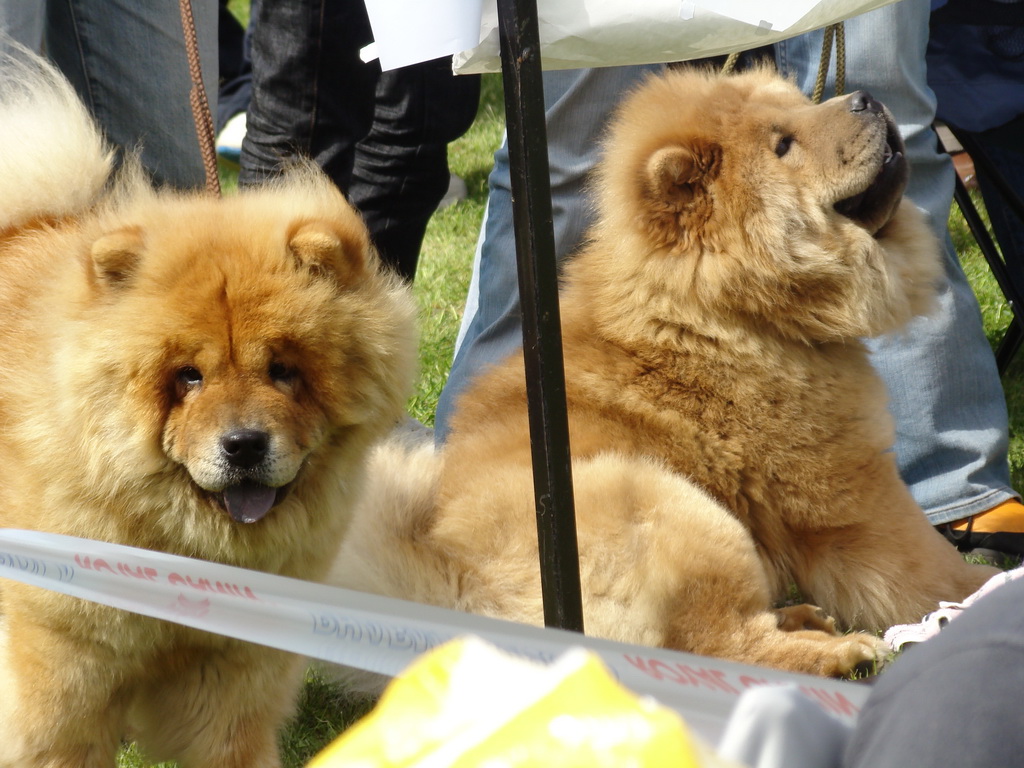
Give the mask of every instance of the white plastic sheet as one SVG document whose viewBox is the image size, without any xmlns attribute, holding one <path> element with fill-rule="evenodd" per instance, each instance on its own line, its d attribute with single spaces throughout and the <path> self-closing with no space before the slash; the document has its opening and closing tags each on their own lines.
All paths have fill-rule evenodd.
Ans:
<svg viewBox="0 0 1024 768">
<path fill-rule="evenodd" d="M 477 636 L 508 652 L 543 661 L 552 661 L 574 646 L 595 651 L 624 685 L 639 694 L 647 694 L 681 714 L 691 729 L 710 743 L 716 743 L 740 694 L 749 687 L 793 683 L 829 713 L 852 725 L 869 691 L 866 686 L 767 669 L 673 651 L 615 643 L 571 633 L 496 620 L 193 559 L 83 539 L 29 531 L 0 529 L 0 578 L 12 579 L 129 611 L 335 663 L 392 676 L 402 671 L 421 653 L 456 637 Z"/>
<path fill-rule="evenodd" d="M 539 0 L 538 7 L 543 69 L 559 69 L 681 61 L 754 48 L 797 35 L 889 4 L 895 0 L 717 0 Z M 455 55 L 454 69 L 461 74 L 500 71 L 497 10 L 495 0 L 487 0 L 482 13 L 479 45 Z M 464 0 L 472 6 L 480 0 Z M 369 2 L 387 2 L 395 0 L 369 0 Z"/>
</svg>

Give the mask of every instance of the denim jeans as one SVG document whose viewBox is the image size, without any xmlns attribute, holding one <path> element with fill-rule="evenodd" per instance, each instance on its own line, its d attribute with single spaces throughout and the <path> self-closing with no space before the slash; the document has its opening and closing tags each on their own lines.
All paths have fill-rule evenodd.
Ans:
<svg viewBox="0 0 1024 768">
<path fill-rule="evenodd" d="M 182 188 L 202 187 L 206 179 L 190 104 L 191 78 L 188 67 L 178 2 L 138 2 L 134 0 L 0 0 L 0 31 L 32 50 L 43 50 L 72 83 L 113 144 L 130 151 L 141 145 L 142 162 L 156 183 Z M 206 94 L 215 110 L 217 75 L 217 4 L 212 0 L 196 0 L 192 2 Z"/>
<path fill-rule="evenodd" d="M 379 73 L 379 64 L 361 62 L 358 51 L 373 39 L 362 0 L 298 0 L 292 3 L 269 0 L 251 5 L 251 47 L 253 91 L 247 115 L 247 133 L 242 146 L 240 184 L 254 183 L 275 175 L 298 155 L 311 158 L 345 191 L 350 185 L 356 141 L 368 132 L 373 118 L 374 91 Z"/>
<path fill-rule="evenodd" d="M 1009 485 L 1007 411 L 993 356 L 982 330 L 979 308 L 945 231 L 951 200 L 954 172 L 947 156 L 939 156 L 931 126 L 935 103 L 924 79 L 924 54 L 927 37 L 928 0 L 904 0 L 846 22 L 847 89 L 865 88 L 892 108 L 906 138 L 912 170 L 909 196 L 928 213 L 936 232 L 943 236 L 947 278 L 935 314 L 916 320 L 906 332 L 872 342 L 874 364 L 888 385 L 897 427 L 896 453 L 903 477 L 934 525 L 982 511 L 1016 495 Z M 522 342 L 512 228 L 507 149 L 496 152 L 484 225 L 480 235 L 466 310 L 451 373 L 440 399 L 435 421 L 436 440 L 443 442 L 457 397 L 475 373 L 496 362 Z M 616 99 L 651 68 L 647 66 L 547 72 L 544 79 L 556 249 L 561 258 L 579 244 L 590 215 L 582 186 L 597 157 L 596 140 Z M 777 44 L 777 61 L 784 75 L 792 75 L 808 94 L 816 76 L 822 36 L 820 31 Z"/>
<path fill-rule="evenodd" d="M 448 188 L 447 144 L 467 130 L 475 116 L 479 97 L 479 77 L 453 77 L 449 61 L 437 60 L 381 74 L 378 62 L 362 63 L 358 51 L 373 39 L 362 0 L 297 0 L 289 2 L 254 2 L 251 33 L 252 97 L 247 114 L 247 132 L 242 146 L 240 184 L 250 184 L 277 173 L 297 157 L 312 157 L 363 213 L 382 258 L 407 278 L 413 277 L 426 224 Z"/>
<path fill-rule="evenodd" d="M 435 413 L 435 439 L 442 443 L 458 396 L 476 373 L 504 359 L 522 343 L 521 320 L 513 229 L 508 146 L 504 141 L 495 154 L 483 224 L 477 243 L 472 277 L 453 363 Z M 651 72 L 661 70 L 660 65 L 548 71 L 543 76 L 555 249 L 559 259 L 574 250 L 593 218 L 586 200 L 585 183 L 599 156 L 599 144 L 609 113 L 619 97 Z"/>
<path fill-rule="evenodd" d="M 984 335 L 978 304 L 958 262 L 946 228 L 952 197 L 954 171 L 949 157 L 937 149 L 937 139 L 931 126 L 935 113 L 935 98 L 926 83 L 925 61 L 930 7 L 928 0 L 904 0 L 847 22 L 847 90 L 865 89 L 891 108 L 906 142 L 911 174 L 907 195 L 928 213 L 933 228 L 943 242 L 947 282 L 941 291 L 937 310 L 927 317 L 916 319 L 905 332 L 870 341 L 874 363 L 888 386 L 897 429 L 896 452 L 902 476 L 934 525 L 978 513 L 1016 495 L 1009 487 L 1008 451 L 1008 420 L 1004 397 L 991 350 Z M 794 76 L 805 90 L 811 89 L 816 72 L 808 64 L 817 61 L 822 35 L 821 31 L 780 43 L 776 47 L 779 66 L 784 75 Z"/>
<path fill-rule="evenodd" d="M 1005 264 L 1016 287 L 1024 286 L 1024 269 L 1020 257 L 1024 252 L 1024 223 L 1007 204 L 989 174 L 983 172 L 978 161 L 987 158 L 1018 196 L 1024 196 L 1024 55 L 1024 26 L 1010 26 L 1013 16 L 1020 18 L 1020 3 L 984 3 L 980 7 L 962 2 L 950 2 L 932 14 L 928 50 L 928 82 L 936 93 L 939 118 L 953 129 L 958 138 L 969 138 L 974 144 L 968 150 L 975 161 L 976 177 L 992 227 L 1003 251 L 1011 250 Z"/>
<path fill-rule="evenodd" d="M 369 133 L 357 144 L 349 197 L 362 215 L 385 262 L 393 265 L 404 278 L 413 279 L 424 234 L 429 220 L 449 188 L 448 144 L 466 132 L 474 121 L 479 101 L 480 76 L 453 76 L 449 57 L 383 72 L 377 85 L 373 120 Z"/>
<path fill-rule="evenodd" d="M 992 179 L 985 173 L 977 172 L 977 180 L 993 230 L 1003 251 L 1007 255 L 1006 264 L 1018 288 L 1024 287 L 1024 265 L 1020 262 L 1024 253 L 1024 223 L 1007 202 Z M 1019 197 L 1024 198 L 1024 114 L 1003 125 L 984 131 L 974 132 L 969 134 Z"/>
<path fill-rule="evenodd" d="M 243 27 L 230 11 L 223 0 L 219 6 L 218 29 L 218 44 L 219 78 L 218 101 L 214 121 L 218 136 L 229 120 L 239 113 L 245 113 L 251 98 L 251 71 L 250 38 L 247 27 Z"/>
</svg>

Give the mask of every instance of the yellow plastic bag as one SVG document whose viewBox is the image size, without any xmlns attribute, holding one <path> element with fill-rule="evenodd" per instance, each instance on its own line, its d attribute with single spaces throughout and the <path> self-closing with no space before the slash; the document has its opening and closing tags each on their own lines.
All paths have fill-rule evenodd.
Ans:
<svg viewBox="0 0 1024 768">
<path fill-rule="evenodd" d="M 650 700 L 638 697 L 615 681 L 597 656 L 580 649 L 570 651 L 552 665 L 544 666 L 505 654 L 480 640 L 469 638 L 449 643 L 423 656 L 389 686 L 374 711 L 331 744 L 310 763 L 308 768 L 409 768 L 415 767 L 490 768 L 649 768 L 667 766 L 674 768 L 723 768 L 727 764 L 714 756 L 708 748 L 691 736 L 679 715 Z"/>
</svg>

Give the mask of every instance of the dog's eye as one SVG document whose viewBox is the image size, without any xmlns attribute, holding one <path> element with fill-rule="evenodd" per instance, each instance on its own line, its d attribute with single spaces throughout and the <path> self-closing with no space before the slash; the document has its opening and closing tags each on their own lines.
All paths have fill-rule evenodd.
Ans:
<svg viewBox="0 0 1024 768">
<path fill-rule="evenodd" d="M 203 377 L 200 371 L 193 366 L 184 366 L 175 373 L 175 383 L 180 397 L 182 397 L 189 392 L 202 387 Z"/>
<path fill-rule="evenodd" d="M 775 148 L 775 154 L 780 158 L 788 153 L 794 140 L 792 136 L 783 136 L 778 142 Z"/>
<path fill-rule="evenodd" d="M 297 376 L 297 371 L 292 367 L 280 362 L 272 362 L 268 369 L 269 378 L 273 381 L 279 383 L 289 384 L 293 383 Z"/>
</svg>

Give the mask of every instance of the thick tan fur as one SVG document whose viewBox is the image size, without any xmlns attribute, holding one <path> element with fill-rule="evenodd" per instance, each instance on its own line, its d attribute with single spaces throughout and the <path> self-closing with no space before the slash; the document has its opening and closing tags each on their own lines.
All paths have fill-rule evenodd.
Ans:
<svg viewBox="0 0 1024 768">
<path fill-rule="evenodd" d="M 351 507 L 362 486 L 367 448 L 400 418 L 415 371 L 414 309 L 406 288 L 381 270 L 362 221 L 317 169 L 301 168 L 280 183 L 225 199 L 152 191 L 131 158 L 114 180 L 108 151 L 66 82 L 39 62 L 23 59 L 0 62 L 0 141 L 23 150 L 0 158 L 0 343 L 7 361 L 0 372 L 0 525 L 94 538 L 308 579 L 323 578 L 349 521 Z M 292 655 L 169 624 L 6 580 L 0 586 L 4 634 L 0 643 L 0 766 L 110 767 L 123 736 L 131 732 L 154 759 L 177 758 L 183 766 L 270 768 L 279 765 L 277 735 L 293 706 L 302 666 Z M 265 436 L 265 458 L 232 462 L 229 437 L 240 430 Z M 61 141 L 41 142 L 33 130 L 43 133 L 59 125 Z M 264 502 L 249 503 L 244 489 L 260 488 Z"/>
<path fill-rule="evenodd" d="M 937 247 L 918 209 L 900 197 L 907 178 L 894 125 L 880 105 L 859 110 L 850 96 L 814 106 L 793 87 L 766 70 L 725 78 L 690 71 L 653 78 L 624 101 L 614 118 L 595 185 L 599 220 L 589 243 L 566 267 L 561 307 L 586 629 L 592 634 L 820 674 L 839 675 L 880 652 L 873 636 L 835 636 L 831 622 L 808 607 L 772 612 L 793 582 L 845 628 L 875 630 L 919 618 L 942 600 L 960 600 L 980 586 L 993 570 L 966 564 L 931 526 L 897 474 L 886 394 L 859 338 L 896 330 L 928 309 L 940 271 Z M 398 472 L 406 488 L 379 487 L 365 500 L 335 570 L 336 583 L 537 624 L 542 614 L 522 356 L 481 374 L 462 399 L 443 453 L 387 443 L 376 452 L 374 476 Z"/>
</svg>

